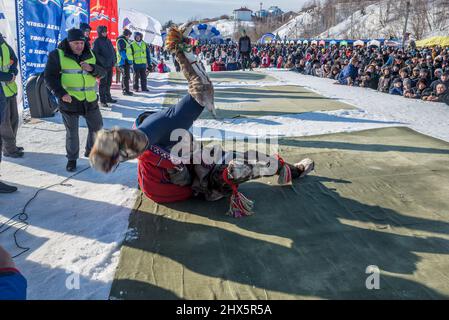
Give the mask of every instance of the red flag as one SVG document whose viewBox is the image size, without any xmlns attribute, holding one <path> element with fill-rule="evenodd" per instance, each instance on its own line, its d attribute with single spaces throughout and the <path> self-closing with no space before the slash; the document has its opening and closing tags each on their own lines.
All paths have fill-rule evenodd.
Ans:
<svg viewBox="0 0 449 320">
<path fill-rule="evenodd" d="M 111 41 L 115 47 L 116 42 L 116 38 L 119 36 L 118 31 L 118 7 L 117 0 L 91 0 L 90 7 L 90 25 L 92 29 L 91 40 L 94 41 L 98 36 L 96 30 L 98 26 L 103 25 L 107 27 L 108 31 L 108 36 Z"/>
</svg>

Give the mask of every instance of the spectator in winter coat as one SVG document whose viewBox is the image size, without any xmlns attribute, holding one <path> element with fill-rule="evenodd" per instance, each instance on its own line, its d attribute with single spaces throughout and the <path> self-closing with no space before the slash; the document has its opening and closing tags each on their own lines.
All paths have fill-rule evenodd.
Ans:
<svg viewBox="0 0 449 320">
<path fill-rule="evenodd" d="M 403 80 L 403 96 L 406 97 L 412 94 L 413 94 L 411 78 L 407 78 Z"/>
<path fill-rule="evenodd" d="M 242 61 L 242 67 L 243 71 L 249 67 L 251 70 L 250 62 L 251 44 L 251 40 L 247 35 L 245 29 L 244 31 L 243 29 L 241 38 L 239 40 L 239 51 Z"/>
<path fill-rule="evenodd" d="M 98 26 L 97 30 L 98 38 L 94 41 L 92 50 L 97 58 L 97 64 L 103 68 L 106 72 L 106 76 L 100 80 L 99 89 L 100 102 L 103 107 L 108 107 L 107 103 L 116 103 L 117 101 L 112 98 L 111 93 L 111 89 L 113 73 L 113 69 L 116 63 L 116 56 L 114 47 L 111 41 L 108 37 L 108 31 L 106 26 Z"/>
<path fill-rule="evenodd" d="M 279 56 L 277 60 L 277 66 L 275 66 L 279 69 L 283 68 L 283 57 L 281 56 Z"/>
<path fill-rule="evenodd" d="M 441 102 L 448 103 L 449 101 L 449 92 L 447 86 L 442 83 L 441 83 L 436 86 L 435 93 L 433 93 L 425 98 L 422 100 L 436 102 Z"/>
<path fill-rule="evenodd" d="M 359 61 L 355 56 L 354 58 L 352 58 L 350 62 L 343 70 L 340 74 L 338 80 L 339 84 L 346 85 L 353 85 L 353 84 L 356 79 L 358 75 L 358 71 L 357 67 L 356 67 Z"/>
<path fill-rule="evenodd" d="M 420 79 L 419 74 L 420 76 L 420 68 L 418 67 L 414 67 L 411 75 L 410 78 L 412 82 L 412 88 L 414 88 L 416 87 L 419 80 Z"/>
<path fill-rule="evenodd" d="M 427 83 L 425 79 L 420 79 L 417 84 L 416 88 L 413 89 L 413 95 L 410 96 L 410 98 L 420 99 L 425 100 L 422 98 L 425 98 L 430 95 L 431 95 L 432 92 L 430 88 L 427 87 Z"/>
<path fill-rule="evenodd" d="M 438 80 L 433 81 L 430 87 L 432 90 L 432 92 L 436 93 L 436 87 L 437 85 L 442 83 L 443 84 L 447 87 L 449 87 L 449 71 L 445 71 L 447 72 L 441 72 L 441 74 L 439 76 Z"/>
<path fill-rule="evenodd" d="M 383 72 L 383 74 L 379 81 L 378 87 L 378 91 L 385 93 L 388 93 L 390 88 L 391 80 L 390 70 L 388 67 L 384 67 Z"/>
<path fill-rule="evenodd" d="M 165 64 L 163 59 L 161 59 L 160 62 L 157 67 L 158 68 L 158 72 L 161 73 L 165 73 L 167 72 L 167 68 L 166 64 Z"/>
<path fill-rule="evenodd" d="M 403 94 L 402 83 L 401 79 L 398 78 L 394 80 L 392 86 L 389 91 L 390 94 L 394 95 L 398 95 L 402 96 Z"/>
</svg>

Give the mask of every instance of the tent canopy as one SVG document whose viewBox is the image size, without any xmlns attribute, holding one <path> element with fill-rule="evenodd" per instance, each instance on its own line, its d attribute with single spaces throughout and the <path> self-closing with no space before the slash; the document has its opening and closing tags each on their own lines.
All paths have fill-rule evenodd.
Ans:
<svg viewBox="0 0 449 320">
<path fill-rule="evenodd" d="M 380 41 L 376 40 L 370 40 L 372 41 L 368 42 L 368 46 L 375 46 L 380 47 L 381 45 Z"/>
<path fill-rule="evenodd" d="M 276 37 L 274 34 L 270 33 L 266 33 L 260 38 L 258 42 L 262 44 L 264 44 L 273 43 L 273 42 Z"/>
<path fill-rule="evenodd" d="M 364 41 L 360 40 L 358 40 L 354 42 L 353 46 L 364 46 Z"/>
<path fill-rule="evenodd" d="M 190 37 L 200 41 L 220 41 L 222 38 L 220 32 L 214 26 L 206 24 L 200 24 L 194 26 L 190 34 Z"/>
</svg>

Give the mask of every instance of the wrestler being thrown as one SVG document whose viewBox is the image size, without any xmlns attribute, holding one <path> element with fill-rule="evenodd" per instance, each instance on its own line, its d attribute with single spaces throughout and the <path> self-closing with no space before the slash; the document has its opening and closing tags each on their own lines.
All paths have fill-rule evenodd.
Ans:
<svg viewBox="0 0 449 320">
<path fill-rule="evenodd" d="M 235 217 L 242 217 L 253 213 L 253 202 L 237 191 L 238 185 L 244 182 L 266 176 L 278 175 L 279 184 L 289 184 L 294 179 L 304 177 L 314 169 L 314 162 L 309 158 L 293 165 L 285 162 L 278 156 L 270 156 L 254 151 L 242 153 L 221 151 L 214 155 L 219 161 L 206 164 L 201 161 L 197 164 L 174 157 L 172 152 L 178 142 L 170 139 L 172 132 L 177 129 L 188 131 L 205 107 L 215 116 L 214 97 L 214 88 L 203 66 L 191 52 L 190 40 L 184 35 L 188 35 L 188 28 L 174 28 L 168 32 L 166 43 L 167 50 L 174 53 L 188 82 L 188 94 L 176 105 L 155 113 L 143 113 L 137 120 L 135 129 L 116 128 L 98 132 L 94 146 L 90 154 L 90 165 L 97 170 L 107 173 L 111 172 L 121 162 L 138 158 L 138 181 L 141 189 L 147 197 L 158 203 L 166 203 L 186 200 L 192 197 L 202 197 L 208 201 L 214 201 L 231 195 L 231 206 L 229 214 Z M 189 143 L 191 152 L 187 157 L 183 153 L 181 159 L 193 160 L 197 154 L 201 154 L 202 145 L 192 139 Z"/>
</svg>

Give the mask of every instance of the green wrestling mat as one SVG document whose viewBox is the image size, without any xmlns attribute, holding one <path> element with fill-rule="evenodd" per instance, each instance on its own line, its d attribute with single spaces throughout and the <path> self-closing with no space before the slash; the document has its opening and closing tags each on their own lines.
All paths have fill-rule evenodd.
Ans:
<svg viewBox="0 0 449 320">
<path fill-rule="evenodd" d="M 277 186 L 275 178 L 266 178 L 241 185 L 240 189 L 249 198 L 255 200 L 255 215 L 240 220 L 224 215 L 228 208 L 227 199 L 212 203 L 195 200 L 161 206 L 141 196 L 130 218 L 130 227 L 136 231 L 137 236 L 124 242 L 110 298 L 129 299 L 350 299 L 449 299 L 449 196 L 449 144 L 417 133 L 407 128 L 385 128 L 352 133 L 346 133 L 280 140 L 280 153 L 290 163 L 308 156 L 316 161 L 316 172 L 300 181 L 295 181 L 294 188 Z M 365 283 L 369 275 L 364 272 L 373 264 L 380 269 L 380 290 L 368 290 Z"/>
<path fill-rule="evenodd" d="M 268 86 L 266 87 L 223 88 L 215 88 L 215 102 L 218 118 L 229 119 L 243 117 L 280 116 L 280 115 L 319 111 L 328 111 L 354 108 L 342 102 L 322 96 L 300 86 Z M 187 92 L 172 92 L 167 93 L 163 105 L 168 106 L 176 104 Z M 205 110 L 199 118 L 208 119 L 212 118 L 211 113 Z"/>
<path fill-rule="evenodd" d="M 208 74 L 213 83 L 241 83 L 256 84 L 262 82 L 277 82 L 277 79 L 269 75 L 259 72 L 253 71 L 255 72 L 245 71 L 246 72 L 238 71 L 228 71 L 224 72 L 208 72 Z M 182 72 L 171 72 L 169 75 L 169 83 L 178 85 L 183 84 L 188 84 Z"/>
</svg>

